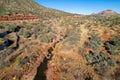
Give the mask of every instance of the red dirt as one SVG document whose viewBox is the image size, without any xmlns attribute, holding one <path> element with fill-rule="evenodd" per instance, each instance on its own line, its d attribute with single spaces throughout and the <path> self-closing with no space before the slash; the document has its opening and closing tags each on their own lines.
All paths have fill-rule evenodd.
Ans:
<svg viewBox="0 0 120 80">
<path fill-rule="evenodd" d="M 104 34 L 100 37 L 102 37 L 102 39 L 106 40 L 106 41 L 110 39 L 111 37 L 112 36 L 108 34 Z"/>
<path fill-rule="evenodd" d="M 38 19 L 38 17 L 33 15 L 18 15 L 12 16 L 14 15 L 10 16 L 0 16 L 0 21 L 6 21 L 19 20 L 27 20 Z"/>
</svg>

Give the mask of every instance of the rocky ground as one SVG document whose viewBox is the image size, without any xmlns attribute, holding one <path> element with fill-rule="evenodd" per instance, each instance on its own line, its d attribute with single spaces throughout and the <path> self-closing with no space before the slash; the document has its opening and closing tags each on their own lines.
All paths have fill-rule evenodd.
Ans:
<svg viewBox="0 0 120 80">
<path fill-rule="evenodd" d="M 2 21 L 0 26 L 1 30 L 0 37 L 0 47 L 1 47 L 5 47 L 4 48 L 0 50 L 0 80 L 118 80 L 120 79 L 119 74 L 120 76 L 119 68 L 120 70 L 120 59 L 119 61 L 120 55 L 120 34 L 118 21 L 114 21 L 120 17 L 115 17 L 115 19 L 114 19 L 110 17 L 110 22 L 112 21 L 116 22 L 111 28 L 111 22 L 110 24 L 108 19 L 108 22 L 104 22 L 105 18 L 90 17 L 83 16 L 83 17 L 66 16 L 64 19 L 64 17 L 51 19 L 47 19 L 43 21 L 39 20 L 35 20 L 31 21 L 32 20 L 14 21 Z M 2 35 L 4 34 L 2 33 L 7 32 L 7 34 Z"/>
</svg>

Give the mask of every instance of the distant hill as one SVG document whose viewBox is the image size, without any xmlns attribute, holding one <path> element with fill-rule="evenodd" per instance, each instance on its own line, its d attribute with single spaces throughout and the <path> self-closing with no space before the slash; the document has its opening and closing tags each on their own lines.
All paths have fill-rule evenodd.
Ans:
<svg viewBox="0 0 120 80">
<path fill-rule="evenodd" d="M 40 5 L 33 0 L 0 0 L 0 15 L 7 15 L 20 14 L 20 13 L 25 14 L 32 14 L 42 17 L 58 17 L 62 15 L 68 15 L 70 14 L 62 11 L 61 11 L 48 8 L 44 7 L 45 6 Z"/>
<path fill-rule="evenodd" d="M 99 16 L 113 16 L 114 15 L 115 16 L 120 15 L 118 13 L 112 10 L 103 10 L 105 11 L 100 11 L 102 12 L 92 14 L 92 15 Z"/>
</svg>

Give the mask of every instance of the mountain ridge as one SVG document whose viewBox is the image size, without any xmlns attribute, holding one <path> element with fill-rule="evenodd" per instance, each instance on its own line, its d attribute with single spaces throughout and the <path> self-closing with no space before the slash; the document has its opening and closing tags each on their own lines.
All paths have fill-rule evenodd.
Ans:
<svg viewBox="0 0 120 80">
<path fill-rule="evenodd" d="M 92 15 L 99 16 L 116 16 L 120 14 L 115 11 L 110 9 L 108 9 L 97 13 L 90 14 Z"/>
</svg>

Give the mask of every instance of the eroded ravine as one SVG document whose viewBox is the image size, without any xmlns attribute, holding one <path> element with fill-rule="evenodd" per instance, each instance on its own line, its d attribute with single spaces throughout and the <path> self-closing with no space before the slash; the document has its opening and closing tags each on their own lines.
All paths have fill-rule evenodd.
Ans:
<svg viewBox="0 0 120 80">
<path fill-rule="evenodd" d="M 44 58 L 43 62 L 41 63 L 40 64 L 37 69 L 37 72 L 34 78 L 34 80 L 46 80 L 46 72 L 48 68 L 48 62 L 52 60 L 53 52 L 52 54 L 53 48 L 55 48 L 57 44 L 63 41 L 65 39 L 61 39 L 60 37 L 60 39 L 53 43 L 52 48 L 51 46 L 48 50 L 48 56 Z M 63 38 L 63 37 L 62 36 L 62 38 Z"/>
</svg>

